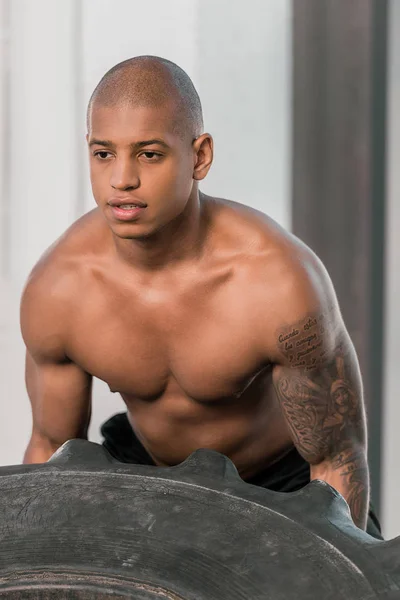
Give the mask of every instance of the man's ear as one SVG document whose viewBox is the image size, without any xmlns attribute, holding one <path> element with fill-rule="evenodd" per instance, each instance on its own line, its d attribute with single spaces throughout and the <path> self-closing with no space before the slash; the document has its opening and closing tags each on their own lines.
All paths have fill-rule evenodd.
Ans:
<svg viewBox="0 0 400 600">
<path fill-rule="evenodd" d="M 199 181 L 205 178 L 211 166 L 213 159 L 213 139 L 211 135 L 206 132 L 194 140 L 193 145 L 195 160 L 193 175 L 193 179 Z"/>
</svg>

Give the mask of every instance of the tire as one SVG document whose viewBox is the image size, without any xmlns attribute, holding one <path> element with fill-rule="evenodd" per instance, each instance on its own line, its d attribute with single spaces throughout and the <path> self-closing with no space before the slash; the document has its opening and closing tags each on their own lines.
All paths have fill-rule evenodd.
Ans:
<svg viewBox="0 0 400 600">
<path fill-rule="evenodd" d="M 198 450 L 179 466 L 168 468 L 123 464 L 115 461 L 101 445 L 81 440 L 70 440 L 47 463 L 39 465 L 21 465 L 0 468 L 0 598 L 21 599 L 83 599 L 134 598 L 138 600 L 388 600 L 400 599 L 400 538 L 387 542 L 376 540 L 353 525 L 346 501 L 325 482 L 315 481 L 296 493 L 278 493 L 253 486 L 241 480 L 232 462 L 221 454 L 207 450 Z"/>
</svg>

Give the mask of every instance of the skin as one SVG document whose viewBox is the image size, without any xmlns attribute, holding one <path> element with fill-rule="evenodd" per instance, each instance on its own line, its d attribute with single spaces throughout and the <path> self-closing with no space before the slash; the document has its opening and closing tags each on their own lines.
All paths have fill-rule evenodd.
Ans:
<svg viewBox="0 0 400 600">
<path fill-rule="evenodd" d="M 212 448 L 230 457 L 245 480 L 286 454 L 294 445 L 311 466 L 311 479 L 323 479 L 341 492 L 348 502 L 356 525 L 365 529 L 369 495 L 365 417 L 360 374 L 356 354 L 343 322 L 332 284 L 323 266 L 310 249 L 263 214 L 238 203 L 199 194 L 198 184 L 207 174 L 213 159 L 213 143 L 210 134 L 179 136 L 172 127 L 173 105 L 155 108 L 109 107 L 94 103 L 88 137 L 91 181 L 97 208 L 79 219 L 44 255 L 30 274 L 21 302 L 21 328 L 27 350 L 26 381 L 33 414 L 33 431 L 23 462 L 45 462 L 68 438 L 86 438 L 90 419 L 92 377 L 99 377 L 124 399 L 133 429 L 157 465 L 173 465 L 182 461 L 197 448 Z M 115 196 L 142 200 L 147 206 L 132 222 L 119 222 L 107 202 Z M 141 141 L 160 139 L 166 143 L 137 146 Z"/>
</svg>

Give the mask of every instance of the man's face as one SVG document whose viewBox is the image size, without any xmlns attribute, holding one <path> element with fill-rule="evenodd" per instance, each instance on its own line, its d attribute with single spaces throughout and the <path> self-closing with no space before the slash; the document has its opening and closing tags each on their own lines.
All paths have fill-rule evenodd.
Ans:
<svg viewBox="0 0 400 600">
<path fill-rule="evenodd" d="M 138 239 L 152 235 L 183 212 L 193 188 L 193 172 L 196 158 L 190 136 L 181 136 L 174 132 L 173 109 L 168 107 L 154 108 L 134 108 L 123 105 L 115 107 L 106 107 L 94 104 L 91 115 L 91 125 L 88 137 L 90 160 L 90 174 L 93 193 L 96 203 L 103 212 L 114 234 L 122 238 Z M 137 203 L 139 208 L 131 207 Z"/>
<path fill-rule="evenodd" d="M 337 410 L 341 414 L 345 413 L 349 407 L 349 395 L 347 387 L 339 387 L 333 395 L 333 398 L 335 402 Z"/>
</svg>

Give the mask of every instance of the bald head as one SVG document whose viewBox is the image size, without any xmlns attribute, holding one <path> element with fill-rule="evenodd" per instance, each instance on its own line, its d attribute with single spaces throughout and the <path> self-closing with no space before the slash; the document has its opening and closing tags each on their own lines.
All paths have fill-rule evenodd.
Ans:
<svg viewBox="0 0 400 600">
<path fill-rule="evenodd" d="M 171 61 L 162 58 L 151 56 L 139 56 L 124 61 L 111 68 L 103 77 L 95 89 L 90 99 L 87 114 L 87 124 L 89 132 L 91 125 L 91 114 L 94 106 L 104 106 L 108 107 L 121 106 L 154 108 L 165 107 L 170 107 L 174 118 L 174 128 L 179 134 L 191 136 L 193 139 L 202 133 L 203 125 L 202 109 L 200 99 L 190 78 L 181 68 Z"/>
</svg>

